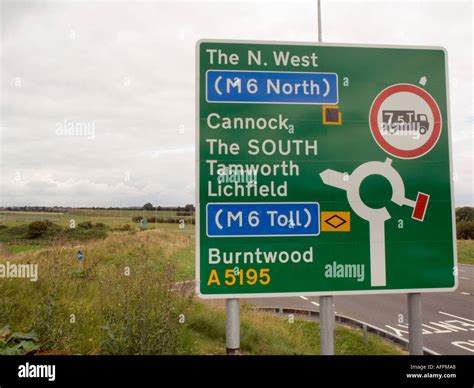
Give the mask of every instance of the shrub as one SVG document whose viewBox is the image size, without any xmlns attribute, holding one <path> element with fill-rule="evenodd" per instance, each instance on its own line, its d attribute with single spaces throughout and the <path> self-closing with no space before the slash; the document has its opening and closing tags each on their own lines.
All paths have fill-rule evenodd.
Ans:
<svg viewBox="0 0 474 388">
<path fill-rule="evenodd" d="M 190 219 L 185 219 L 177 217 L 158 217 L 157 222 L 160 223 L 170 223 L 174 224 L 176 223 L 180 223 L 181 220 L 184 220 L 185 224 L 195 224 L 195 220 L 194 218 Z M 146 218 L 147 222 L 150 223 L 155 223 L 156 218 L 153 216 L 154 217 L 150 217 Z"/>
<path fill-rule="evenodd" d="M 77 227 L 81 229 L 91 229 L 95 226 L 94 225 L 91 221 L 86 221 L 78 224 Z"/>
<path fill-rule="evenodd" d="M 66 238 L 79 241 L 95 239 L 104 239 L 107 235 L 107 229 L 103 228 L 99 228 L 95 226 L 89 228 L 85 228 L 67 229 L 65 233 Z"/>
<path fill-rule="evenodd" d="M 474 221 L 470 220 L 471 221 L 461 221 L 457 222 L 456 227 L 457 235 L 457 239 L 473 239 L 474 237 Z"/>
<path fill-rule="evenodd" d="M 28 225 L 22 224 L 24 225 L 12 226 L 13 227 L 0 228 L 0 242 L 5 243 L 11 243 L 21 241 L 27 238 L 28 232 Z"/>
<path fill-rule="evenodd" d="M 38 337 L 34 331 L 27 333 L 13 333 L 8 325 L 0 329 L 0 355 L 23 355 L 32 354 L 36 352 L 40 347 L 38 343 L 39 341 Z"/>
<path fill-rule="evenodd" d="M 61 230 L 60 226 L 55 224 L 48 220 L 44 220 L 42 221 L 34 221 L 28 225 L 28 232 L 26 237 L 30 239 L 35 239 L 51 237 L 57 234 Z"/>
</svg>

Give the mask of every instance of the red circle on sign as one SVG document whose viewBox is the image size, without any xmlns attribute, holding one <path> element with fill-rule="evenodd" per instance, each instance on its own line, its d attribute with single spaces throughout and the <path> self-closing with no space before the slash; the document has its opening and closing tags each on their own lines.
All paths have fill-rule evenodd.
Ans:
<svg viewBox="0 0 474 388">
<path fill-rule="evenodd" d="M 370 110 L 369 121 L 371 132 L 378 145 L 388 153 L 394 156 L 401 158 L 408 159 L 420 157 L 430 151 L 438 141 L 441 133 L 441 114 L 438 105 L 431 95 L 424 90 L 412 84 L 397 84 L 388 87 L 378 94 L 373 102 Z M 387 142 L 383 137 L 379 128 L 377 119 L 379 110 L 384 100 L 394 94 L 401 92 L 407 92 L 415 94 L 423 99 L 428 105 L 432 113 L 434 121 L 433 129 L 432 133 L 426 142 L 421 146 L 412 150 L 405 150 L 397 148 Z"/>
</svg>

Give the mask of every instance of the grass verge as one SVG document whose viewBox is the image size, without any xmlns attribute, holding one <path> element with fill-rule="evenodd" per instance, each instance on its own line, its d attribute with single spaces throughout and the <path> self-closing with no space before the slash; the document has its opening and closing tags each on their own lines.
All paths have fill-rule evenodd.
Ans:
<svg viewBox="0 0 474 388">
<path fill-rule="evenodd" d="M 319 323 L 296 318 L 292 320 L 282 318 L 266 313 L 254 311 L 245 303 L 241 308 L 241 354 L 254 355 L 319 355 L 320 342 L 319 333 Z M 182 333 L 180 343 L 180 351 L 184 354 L 196 354 L 219 355 L 225 354 L 225 310 L 208 303 L 194 302 L 189 312 L 189 317 Z M 369 333 L 368 345 L 363 344 L 362 331 L 342 326 L 337 326 L 335 338 L 335 355 L 399 355 L 407 353 L 396 346 Z"/>
<path fill-rule="evenodd" d="M 460 264 L 465 264 L 474 265 L 474 240 L 459 240 L 457 241 L 458 253 L 458 260 Z"/>
<path fill-rule="evenodd" d="M 39 280 L 33 283 L 27 279 L 0 279 L 0 353 L 12 354 L 18 345 L 11 337 L 20 333 L 28 333 L 28 343 L 21 346 L 23 354 L 30 349 L 48 354 L 222 354 L 225 350 L 225 311 L 216 305 L 199 301 L 180 291 L 171 291 L 176 281 L 189 278 L 194 272 L 194 240 L 182 233 L 159 230 L 115 232 L 102 240 L 84 242 L 82 246 L 85 256 L 82 264 L 77 261 L 73 244 L 61 245 L 13 254 L 0 254 L 0 262 L 39 264 Z M 293 323 L 269 314 L 252 311 L 249 305 L 244 304 L 241 309 L 241 341 L 243 353 L 255 355 L 274 354 L 317 354 L 319 350 L 319 327 L 317 323 L 298 320 Z M 338 326 L 336 333 L 336 354 L 404 354 L 399 348 L 381 339 L 371 336 L 367 346 L 363 344 L 360 331 Z"/>
</svg>

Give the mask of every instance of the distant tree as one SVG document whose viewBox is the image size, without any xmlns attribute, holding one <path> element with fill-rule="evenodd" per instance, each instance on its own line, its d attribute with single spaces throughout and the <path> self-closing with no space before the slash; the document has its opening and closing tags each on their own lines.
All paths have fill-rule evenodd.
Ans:
<svg viewBox="0 0 474 388">
<path fill-rule="evenodd" d="M 462 240 L 474 239 L 474 221 L 460 221 L 456 223 L 457 237 L 457 239 L 464 239 Z"/>
<path fill-rule="evenodd" d="M 474 239 L 474 207 L 462 207 L 456 209 L 456 221 L 457 239 Z"/>
<path fill-rule="evenodd" d="M 193 212 L 194 210 L 194 205 L 192 204 L 186 204 L 184 208 L 185 210 L 185 211 L 189 212 Z"/>
<path fill-rule="evenodd" d="M 456 209 L 456 220 L 457 222 L 464 221 L 474 221 L 474 208 L 472 207 L 462 207 Z"/>
<path fill-rule="evenodd" d="M 150 203 L 146 203 L 143 207 L 144 210 L 154 210 L 154 206 Z"/>
</svg>

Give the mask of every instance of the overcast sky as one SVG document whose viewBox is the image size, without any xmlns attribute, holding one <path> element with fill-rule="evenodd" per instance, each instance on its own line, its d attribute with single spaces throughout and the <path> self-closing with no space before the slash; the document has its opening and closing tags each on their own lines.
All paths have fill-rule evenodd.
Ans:
<svg viewBox="0 0 474 388">
<path fill-rule="evenodd" d="M 1 113 L 0 150 L 2 195 L 0 206 L 19 205 L 112 206 L 141 205 L 146 202 L 173 205 L 194 203 L 194 108 L 195 41 L 202 38 L 296 41 L 313 41 L 317 39 L 316 1 L 190 2 L 133 1 L 129 2 L 87 1 L 30 2 L 1 0 Z M 323 41 L 328 42 L 445 46 L 449 54 L 450 84 L 456 206 L 473 205 L 473 79 L 472 75 L 473 17 L 472 2 L 385 2 L 339 2 L 323 0 Z"/>
</svg>

